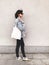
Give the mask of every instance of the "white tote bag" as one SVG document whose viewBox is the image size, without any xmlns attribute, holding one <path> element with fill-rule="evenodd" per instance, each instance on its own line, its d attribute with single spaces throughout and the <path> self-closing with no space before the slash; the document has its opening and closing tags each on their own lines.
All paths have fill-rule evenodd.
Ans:
<svg viewBox="0 0 49 65">
<path fill-rule="evenodd" d="M 17 39 L 21 39 L 21 31 L 15 26 L 14 25 L 13 30 L 11 36 L 11 38 Z"/>
</svg>

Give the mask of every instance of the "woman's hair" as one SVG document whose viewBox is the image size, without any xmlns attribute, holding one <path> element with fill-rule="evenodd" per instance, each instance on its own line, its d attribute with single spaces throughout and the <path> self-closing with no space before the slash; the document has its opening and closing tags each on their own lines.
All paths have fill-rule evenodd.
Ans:
<svg viewBox="0 0 49 65">
<path fill-rule="evenodd" d="M 17 10 L 15 14 L 15 18 L 17 18 L 19 14 L 23 14 L 23 10 Z"/>
</svg>

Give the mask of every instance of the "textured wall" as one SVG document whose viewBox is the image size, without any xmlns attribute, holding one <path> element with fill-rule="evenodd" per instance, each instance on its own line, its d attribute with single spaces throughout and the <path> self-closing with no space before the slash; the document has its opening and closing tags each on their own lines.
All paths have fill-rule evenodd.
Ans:
<svg viewBox="0 0 49 65">
<path fill-rule="evenodd" d="M 25 43 L 28 47 L 28 45 L 33 46 L 49 46 L 49 0 L 0 0 L 0 45 L 15 45 L 16 40 L 15 42 L 15 40 L 10 38 L 10 37 L 12 30 L 13 25 L 15 20 L 14 16 L 14 12 L 15 13 L 17 9 L 23 9 L 24 11 L 24 20 L 26 25 L 26 29 L 27 35 L 25 41 Z"/>
</svg>

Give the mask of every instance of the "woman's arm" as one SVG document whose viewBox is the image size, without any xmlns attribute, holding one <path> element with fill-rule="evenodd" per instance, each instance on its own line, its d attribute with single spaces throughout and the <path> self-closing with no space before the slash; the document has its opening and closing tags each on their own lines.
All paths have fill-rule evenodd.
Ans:
<svg viewBox="0 0 49 65">
<path fill-rule="evenodd" d="M 17 22 L 17 26 L 22 32 L 23 28 L 21 22 Z"/>
<path fill-rule="evenodd" d="M 15 24 L 21 32 L 22 31 L 24 30 L 24 27 L 23 27 L 21 22 L 18 21 L 18 18 L 15 22 Z"/>
</svg>

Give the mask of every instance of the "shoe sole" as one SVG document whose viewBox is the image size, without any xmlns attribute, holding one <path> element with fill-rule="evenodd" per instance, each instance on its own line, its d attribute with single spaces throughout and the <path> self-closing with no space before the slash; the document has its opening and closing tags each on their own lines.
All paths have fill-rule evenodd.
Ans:
<svg viewBox="0 0 49 65">
<path fill-rule="evenodd" d="M 27 60 L 22 60 L 25 61 L 31 61 L 31 59 Z"/>
</svg>

